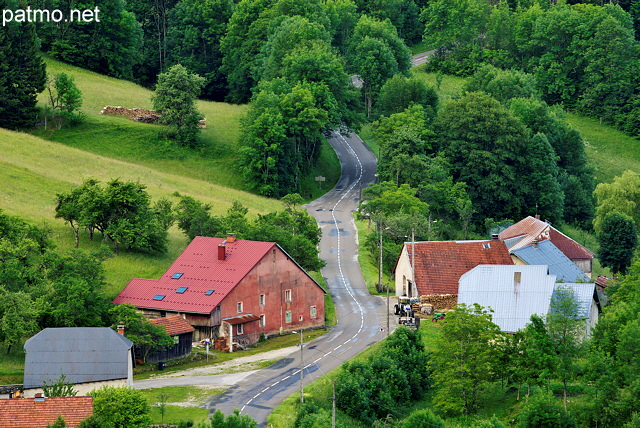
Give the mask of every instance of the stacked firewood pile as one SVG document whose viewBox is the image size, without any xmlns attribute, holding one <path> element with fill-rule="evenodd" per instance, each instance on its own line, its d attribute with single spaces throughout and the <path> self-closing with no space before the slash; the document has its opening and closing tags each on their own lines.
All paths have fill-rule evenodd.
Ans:
<svg viewBox="0 0 640 428">
<path fill-rule="evenodd" d="M 151 110 L 136 108 L 130 109 L 125 107 L 119 106 L 105 106 L 99 114 L 113 115 L 127 117 L 135 121 L 145 123 L 156 123 L 160 120 L 161 115 Z"/>
<path fill-rule="evenodd" d="M 455 307 L 457 303 L 457 294 L 450 294 L 446 295 L 426 295 L 420 296 L 420 309 L 426 305 L 431 305 L 433 310 L 447 309 L 451 309 Z M 420 313 L 417 310 L 416 313 Z"/>
</svg>

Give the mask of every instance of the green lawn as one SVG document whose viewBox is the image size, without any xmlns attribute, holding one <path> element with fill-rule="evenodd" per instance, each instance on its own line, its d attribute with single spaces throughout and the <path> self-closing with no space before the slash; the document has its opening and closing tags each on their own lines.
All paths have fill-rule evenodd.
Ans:
<svg viewBox="0 0 640 428">
<path fill-rule="evenodd" d="M 581 116 L 571 113 L 566 114 L 568 122 L 580 132 L 586 143 L 586 151 L 590 164 L 595 170 L 596 182 L 611 182 L 615 176 L 620 176 L 624 170 L 631 170 L 640 173 L 640 142 L 637 138 L 631 137 L 609 126 L 601 124 L 598 120 Z"/>
<path fill-rule="evenodd" d="M 167 423 L 177 423 L 181 421 L 188 421 L 190 420 L 196 423 L 207 420 L 210 410 L 199 407 L 206 404 L 211 398 L 224 392 L 226 390 L 213 388 L 194 386 L 181 386 L 179 387 L 166 387 L 140 390 L 151 407 L 151 416 L 153 424 Z M 164 402 L 164 415 L 162 414 L 161 407 Z"/>
<path fill-rule="evenodd" d="M 417 77 L 436 88 L 439 96 L 440 102 L 460 97 L 462 94 L 462 90 L 466 80 L 465 78 L 454 76 L 442 75 L 442 80 L 438 88 L 437 73 L 426 73 L 424 70 L 424 66 L 416 66 L 411 69 L 412 77 Z"/>
</svg>

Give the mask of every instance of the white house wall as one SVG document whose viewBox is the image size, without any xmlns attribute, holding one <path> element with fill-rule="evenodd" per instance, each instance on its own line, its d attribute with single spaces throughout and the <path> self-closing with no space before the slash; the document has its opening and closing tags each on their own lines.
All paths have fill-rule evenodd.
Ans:
<svg viewBox="0 0 640 428">
<path fill-rule="evenodd" d="M 408 253 L 407 247 L 408 246 L 404 245 L 399 258 L 398 262 L 396 266 L 395 277 L 395 292 L 396 296 L 400 296 L 404 295 L 408 292 L 409 282 L 414 283 L 414 279 L 410 261 L 410 256 Z M 414 290 L 413 297 L 416 297 L 417 291 L 413 285 Z M 406 283 L 406 293 L 403 287 L 403 283 Z"/>
</svg>

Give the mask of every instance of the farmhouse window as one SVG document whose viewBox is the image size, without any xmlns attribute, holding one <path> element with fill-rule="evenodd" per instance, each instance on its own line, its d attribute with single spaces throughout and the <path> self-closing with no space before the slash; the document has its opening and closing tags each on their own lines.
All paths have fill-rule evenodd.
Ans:
<svg viewBox="0 0 640 428">
<path fill-rule="evenodd" d="M 243 311 L 243 302 L 238 302 L 237 305 L 237 309 L 238 313 L 242 313 Z"/>
<path fill-rule="evenodd" d="M 291 296 L 291 289 L 287 289 L 286 291 L 285 289 L 285 300 L 288 304 L 289 303 L 292 301 Z"/>
</svg>

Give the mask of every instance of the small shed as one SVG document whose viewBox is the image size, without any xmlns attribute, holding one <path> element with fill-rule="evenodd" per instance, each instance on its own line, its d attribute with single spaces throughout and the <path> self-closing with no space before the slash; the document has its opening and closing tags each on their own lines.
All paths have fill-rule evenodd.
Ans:
<svg viewBox="0 0 640 428">
<path fill-rule="evenodd" d="M 181 315 L 174 315 L 173 316 L 163 317 L 150 320 L 152 324 L 163 326 L 169 335 L 174 338 L 174 345 L 172 348 L 152 353 L 145 360 L 150 363 L 181 358 L 190 355 L 192 349 L 193 335 L 195 328 L 188 323 Z"/>
<path fill-rule="evenodd" d="M 66 327 L 64 328 L 46 328 L 26 341 L 24 347 L 25 352 L 24 387 L 26 396 L 33 396 L 42 390 L 43 382 L 53 383 L 64 375 L 67 382 L 73 383 L 80 396 L 104 385 L 117 386 L 133 386 L 133 361 L 132 354 L 133 342 L 110 328 L 104 327 Z"/>
</svg>

